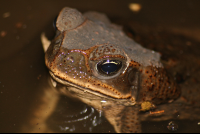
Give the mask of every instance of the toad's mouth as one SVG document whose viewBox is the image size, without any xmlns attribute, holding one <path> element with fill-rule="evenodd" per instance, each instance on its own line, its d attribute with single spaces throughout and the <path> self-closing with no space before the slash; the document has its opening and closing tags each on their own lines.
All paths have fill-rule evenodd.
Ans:
<svg viewBox="0 0 200 134">
<path fill-rule="evenodd" d="M 77 85 L 65 80 L 60 79 L 59 77 L 53 74 L 53 72 L 49 71 L 50 74 L 53 79 L 57 82 L 61 84 L 66 87 L 68 88 L 65 90 L 69 90 L 69 91 L 74 93 L 78 96 L 76 97 L 82 97 L 87 98 L 93 100 L 106 100 L 115 101 L 117 103 L 127 105 L 135 105 L 136 103 L 137 102 L 130 100 L 132 99 L 126 98 L 128 99 L 121 99 L 112 97 L 96 91 L 92 91 L 91 89 L 87 88 Z"/>
</svg>

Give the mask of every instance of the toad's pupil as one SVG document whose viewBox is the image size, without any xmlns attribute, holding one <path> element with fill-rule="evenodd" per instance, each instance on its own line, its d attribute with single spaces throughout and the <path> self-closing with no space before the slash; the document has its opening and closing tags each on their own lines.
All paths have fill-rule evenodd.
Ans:
<svg viewBox="0 0 200 134">
<path fill-rule="evenodd" d="M 106 73 L 107 74 L 111 74 L 111 73 L 116 71 L 118 69 L 118 65 L 114 63 L 105 63 L 107 64 L 103 64 L 101 67 L 102 71 Z"/>
<path fill-rule="evenodd" d="M 99 72 L 100 73 L 104 75 L 106 75 L 111 76 L 115 74 L 121 69 L 122 65 L 121 61 L 113 60 L 105 60 L 97 64 L 97 68 Z"/>
</svg>

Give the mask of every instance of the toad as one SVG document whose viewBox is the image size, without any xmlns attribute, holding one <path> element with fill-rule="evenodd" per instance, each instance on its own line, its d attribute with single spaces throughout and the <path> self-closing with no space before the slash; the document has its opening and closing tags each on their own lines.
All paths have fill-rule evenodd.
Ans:
<svg viewBox="0 0 200 134">
<path fill-rule="evenodd" d="M 50 43 L 43 33 L 41 37 L 45 54 L 45 63 L 51 76 L 52 85 L 57 89 L 50 91 L 46 94 L 56 94 L 56 97 L 46 97 L 52 99 L 52 107 L 48 114 L 42 119 L 43 125 L 53 111 L 57 103 L 59 94 L 61 94 L 78 99 L 94 108 L 98 111 L 103 111 L 105 117 L 113 126 L 116 132 L 141 132 L 140 120 L 137 114 L 141 111 L 140 105 L 148 102 L 153 105 L 157 105 L 172 102 L 180 96 L 181 90 L 173 80 L 169 78 L 160 60 L 160 54 L 152 50 L 143 47 L 125 34 L 120 26 L 114 24 L 103 14 L 95 12 L 87 12 L 83 14 L 72 8 L 66 7 L 61 10 L 57 18 L 56 25 L 57 30 L 55 37 Z M 148 111 L 151 108 L 147 108 Z"/>
</svg>

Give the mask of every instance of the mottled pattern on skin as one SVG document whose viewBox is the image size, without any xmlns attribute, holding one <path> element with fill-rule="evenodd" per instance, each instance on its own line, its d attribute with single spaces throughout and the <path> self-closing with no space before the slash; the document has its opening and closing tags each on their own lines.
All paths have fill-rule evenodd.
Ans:
<svg viewBox="0 0 200 134">
<path fill-rule="evenodd" d="M 73 29 L 67 30 L 63 30 L 63 42 L 61 47 L 69 49 L 78 49 L 85 50 L 96 45 L 99 45 L 107 43 L 115 45 L 122 49 L 127 53 L 130 58 L 135 60 L 136 61 L 141 63 L 145 66 L 153 64 L 158 67 L 162 66 L 159 61 L 160 55 L 157 53 L 150 50 L 144 48 L 133 40 L 126 36 L 124 32 L 119 29 L 121 28 L 117 28 L 117 24 L 116 26 L 110 25 L 108 25 L 100 20 L 101 24 L 96 21 L 91 21 L 88 17 L 83 23 L 82 19 L 83 18 L 81 14 L 77 10 L 69 8 L 63 8 L 63 9 L 60 13 L 60 15 L 64 17 L 62 17 L 58 16 L 58 19 L 56 25 L 58 29 L 58 30 L 63 28 L 65 24 L 69 20 L 62 21 L 65 16 L 69 16 L 68 13 L 72 13 L 68 10 L 73 10 L 73 12 L 76 17 L 72 17 L 77 19 L 74 19 L 70 20 L 70 23 L 73 23 Z M 82 23 L 77 23 L 77 21 L 82 22 Z M 96 20 L 95 18 L 92 20 Z M 81 20 L 78 19 L 81 18 Z"/>
<path fill-rule="evenodd" d="M 46 54 L 46 65 L 55 76 L 61 79 L 79 86 L 85 88 L 101 93 L 105 95 L 120 99 L 130 99 L 130 101 L 136 101 L 136 97 L 139 101 L 138 102 L 149 100 L 158 104 L 176 98 L 180 95 L 180 92 L 173 81 L 169 80 L 161 64 L 158 60 L 159 58 L 159 54 L 155 52 L 153 53 L 149 50 L 142 47 L 126 36 L 123 32 L 111 27 L 99 25 L 88 19 L 72 29 L 61 32 L 52 42 Z M 111 77 L 109 77 L 99 74 L 96 68 L 96 64 L 101 61 L 106 59 L 113 60 L 117 60 L 122 62 L 122 68 L 116 74 Z M 60 12 L 61 16 L 68 15 L 70 8 L 65 8 Z M 57 23 L 58 30 L 61 25 L 58 24 L 63 22 L 58 18 Z M 74 8 L 72 12 L 78 12 Z M 139 91 L 134 95 L 135 90 Z M 81 15 L 80 13 L 76 13 L 76 15 Z M 74 17 L 77 18 L 84 18 L 82 17 Z M 104 25 L 103 21 L 101 24 Z"/>
<path fill-rule="evenodd" d="M 59 31 L 63 31 L 73 29 L 77 27 L 77 26 L 81 24 L 85 21 L 85 17 L 80 14 L 82 13 L 78 12 L 76 11 L 78 10 L 66 7 L 64 11 L 60 12 L 60 14 L 58 16 L 57 20 L 56 25 Z"/>
<path fill-rule="evenodd" d="M 139 110 L 138 105 L 145 101 L 149 101 L 155 104 L 163 103 L 174 100 L 180 96 L 180 89 L 167 75 L 160 61 L 160 54 L 151 50 L 144 48 L 130 38 L 126 36 L 124 32 L 116 25 L 109 23 L 108 19 L 104 15 L 96 13 L 102 19 L 92 18 L 92 12 L 87 14 L 84 16 L 75 9 L 67 8 L 63 8 L 58 17 L 56 24 L 58 30 L 56 36 L 51 43 L 45 54 L 45 62 L 53 79 L 60 83 L 65 85 L 66 89 L 62 90 L 62 94 L 67 90 L 73 90 L 74 96 L 86 91 L 84 98 L 77 96 L 77 98 L 97 109 L 101 110 L 100 102 L 103 97 L 107 102 L 106 106 L 112 109 L 104 109 L 105 116 L 114 127 L 117 132 L 140 132 L 139 120 L 137 116 Z M 107 60 L 110 61 L 117 61 L 121 63 L 121 67 L 112 75 L 104 74 L 98 70 L 98 64 Z M 109 116 L 111 114 L 114 109 L 117 116 L 120 112 L 121 114 L 118 118 Z M 90 98 L 86 97 L 92 95 L 97 97 L 95 101 L 94 97 Z M 121 102 L 121 108 L 117 109 L 119 106 L 119 102 Z M 127 101 L 126 103 L 122 103 L 123 99 Z M 130 125 L 125 125 L 127 121 Z M 70 92 L 64 93 L 68 95 Z"/>
<path fill-rule="evenodd" d="M 128 133 L 141 133 L 141 129 L 140 120 L 138 116 L 138 112 L 139 108 L 138 106 L 133 106 L 135 107 L 127 107 L 122 111 L 120 115 L 122 116 L 121 118 L 122 124 L 121 128 L 121 132 Z"/>
<path fill-rule="evenodd" d="M 141 80 L 141 84 L 142 86 L 139 94 L 139 98 L 143 99 L 140 101 L 152 101 L 154 104 L 158 104 L 162 102 L 166 102 L 166 100 L 174 99 L 179 97 L 180 93 L 180 89 L 178 89 L 177 85 L 173 82 L 171 82 L 167 76 L 165 70 L 161 69 L 163 68 L 159 68 L 151 67 L 150 66 L 139 70 L 142 71 Z"/>
</svg>

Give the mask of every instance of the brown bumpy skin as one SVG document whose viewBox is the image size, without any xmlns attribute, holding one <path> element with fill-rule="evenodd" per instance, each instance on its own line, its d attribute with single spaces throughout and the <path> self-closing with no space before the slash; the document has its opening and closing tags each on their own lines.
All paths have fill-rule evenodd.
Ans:
<svg viewBox="0 0 200 134">
<path fill-rule="evenodd" d="M 180 89 L 174 81 L 167 76 L 166 71 L 162 68 L 158 68 L 150 66 L 142 69 L 140 69 L 141 73 L 141 84 L 140 82 L 141 87 L 140 87 L 141 89 L 138 97 L 140 98 L 140 101 L 150 101 L 154 103 L 154 104 L 158 104 L 162 103 L 167 102 L 170 100 L 175 99 L 179 97 L 181 92 Z"/>
<path fill-rule="evenodd" d="M 158 104 L 172 101 L 180 96 L 180 90 L 170 77 L 168 77 L 160 61 L 160 54 L 151 50 L 144 48 L 126 35 L 118 26 L 105 21 L 105 16 L 100 19 L 89 17 L 83 15 L 75 9 L 65 8 L 60 13 L 56 25 L 58 29 L 56 36 L 46 52 L 45 59 L 46 66 L 49 68 L 51 76 L 58 82 L 68 86 L 67 90 L 73 90 L 73 94 L 80 94 L 84 91 L 84 97 L 76 96 L 80 99 L 98 109 L 102 98 L 108 101 L 112 100 L 109 105 L 110 110 L 104 108 L 105 116 L 115 128 L 116 132 L 139 132 L 141 131 L 138 115 L 139 109 L 137 105 L 149 100 L 153 104 Z M 112 72 L 113 74 L 102 73 L 98 66 L 102 62 L 110 64 L 110 60 L 115 63 L 120 63 L 119 69 Z M 95 98 L 101 97 L 95 104 L 90 95 Z M 113 110 L 117 116 L 117 113 L 123 113 L 118 117 L 113 116 Z M 117 123 L 120 124 L 121 128 L 117 126 Z M 121 109 L 117 109 L 120 105 Z M 117 122 L 116 119 L 120 119 Z"/>
</svg>

